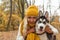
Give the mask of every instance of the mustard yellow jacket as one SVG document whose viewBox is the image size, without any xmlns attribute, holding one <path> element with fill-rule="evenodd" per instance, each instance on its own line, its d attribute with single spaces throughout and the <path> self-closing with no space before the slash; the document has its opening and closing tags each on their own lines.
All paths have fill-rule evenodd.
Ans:
<svg viewBox="0 0 60 40">
<path fill-rule="evenodd" d="M 26 40 L 40 40 L 39 36 L 34 33 L 29 33 L 26 38 Z M 24 22 L 23 20 L 20 24 L 21 25 L 20 28 L 20 32 L 22 36 L 23 34 L 23 28 Z"/>
</svg>

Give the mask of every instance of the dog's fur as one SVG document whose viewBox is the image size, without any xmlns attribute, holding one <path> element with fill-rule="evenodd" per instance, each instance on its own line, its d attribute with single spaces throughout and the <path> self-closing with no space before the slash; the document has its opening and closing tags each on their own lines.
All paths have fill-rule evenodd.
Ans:
<svg viewBox="0 0 60 40">
<path fill-rule="evenodd" d="M 40 38 L 42 40 L 55 40 L 53 37 L 53 33 L 49 33 L 44 30 L 47 28 L 46 25 L 50 26 L 48 27 L 53 30 L 52 31 L 54 30 L 55 32 L 54 26 L 53 28 L 50 28 L 51 27 L 53 27 L 49 25 L 49 22 L 45 16 L 42 16 L 38 18 L 36 24 L 36 33 Z M 48 30 L 47 29 L 47 31 L 48 31 Z"/>
</svg>

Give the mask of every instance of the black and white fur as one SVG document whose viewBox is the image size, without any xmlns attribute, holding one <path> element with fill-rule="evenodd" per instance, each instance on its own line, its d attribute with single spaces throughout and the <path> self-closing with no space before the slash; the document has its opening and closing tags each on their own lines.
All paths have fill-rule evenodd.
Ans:
<svg viewBox="0 0 60 40">
<path fill-rule="evenodd" d="M 50 26 L 49 22 L 45 16 L 42 16 L 38 18 L 36 24 L 36 33 L 40 38 L 42 40 L 56 40 L 51 36 L 56 35 L 54 34 L 58 33 L 58 30 L 51 25 Z M 49 25 L 50 28 L 53 32 L 53 34 L 48 34 L 50 33 L 45 32 L 46 25 Z M 54 37 L 55 37 L 56 36 L 54 36 Z"/>
</svg>

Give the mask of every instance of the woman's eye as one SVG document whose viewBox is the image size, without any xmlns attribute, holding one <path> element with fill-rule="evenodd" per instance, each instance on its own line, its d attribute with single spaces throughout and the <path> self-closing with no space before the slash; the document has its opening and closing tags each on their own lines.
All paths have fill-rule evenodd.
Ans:
<svg viewBox="0 0 60 40">
<path fill-rule="evenodd" d="M 35 18 L 37 17 L 32 17 Z"/>
<path fill-rule="evenodd" d="M 30 19 L 32 17 L 27 17 Z"/>
</svg>

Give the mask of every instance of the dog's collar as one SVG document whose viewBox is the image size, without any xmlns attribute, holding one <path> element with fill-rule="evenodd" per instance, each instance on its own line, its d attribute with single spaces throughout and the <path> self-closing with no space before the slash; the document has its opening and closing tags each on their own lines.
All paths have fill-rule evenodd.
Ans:
<svg viewBox="0 0 60 40">
<path fill-rule="evenodd" d="M 40 34 L 36 33 L 37 35 L 41 35 L 47 32 L 44 32 Z"/>
</svg>

